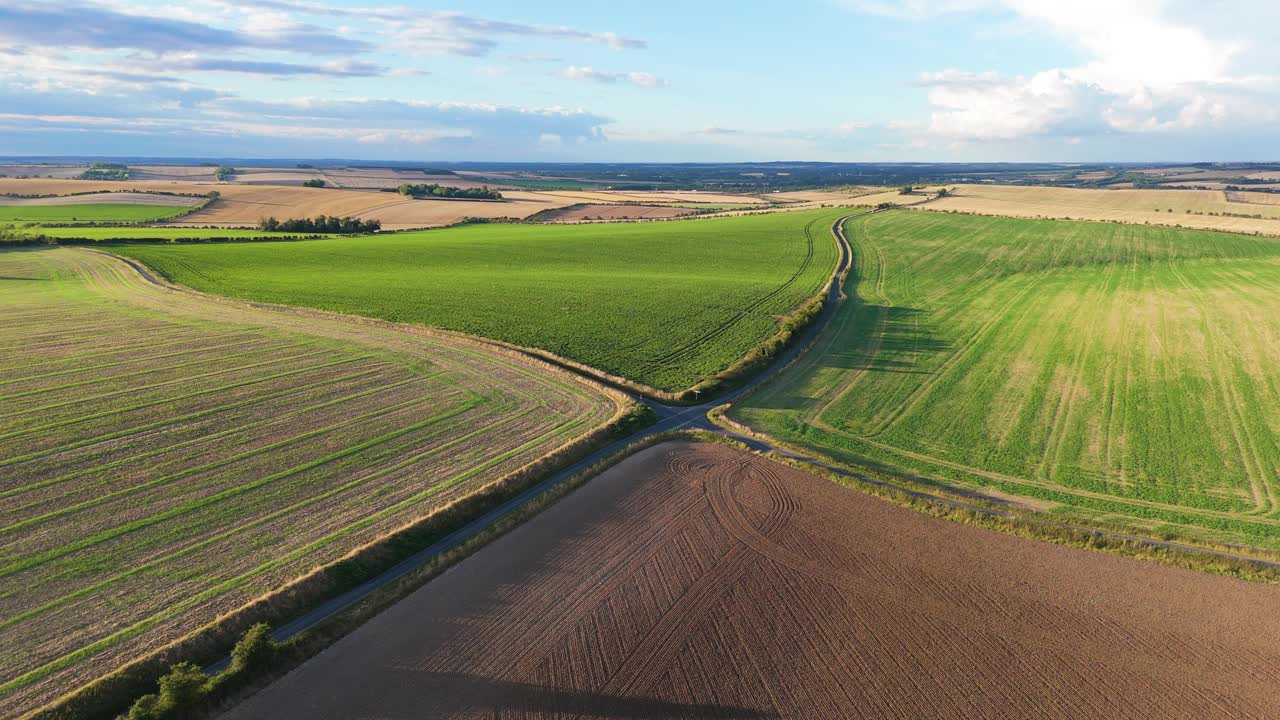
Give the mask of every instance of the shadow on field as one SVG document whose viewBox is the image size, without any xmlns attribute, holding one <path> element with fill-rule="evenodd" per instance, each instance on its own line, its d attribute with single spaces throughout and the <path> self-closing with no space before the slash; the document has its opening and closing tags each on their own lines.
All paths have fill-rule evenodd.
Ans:
<svg viewBox="0 0 1280 720">
<path fill-rule="evenodd" d="M 408 676 L 379 688 L 378 717 L 391 720 L 463 716 L 468 717 L 503 717 L 509 715 L 521 717 L 593 718 L 633 718 L 637 719 L 670 718 L 777 718 L 773 712 L 714 704 L 698 704 L 671 702 L 652 698 L 619 696 L 588 691 L 545 687 L 457 673 L 426 672 L 400 668 Z"/>
<path fill-rule="evenodd" d="M 853 345 L 829 353 L 821 359 L 822 367 L 916 374 L 931 374 L 930 371 L 919 369 L 918 357 L 952 349 L 949 344 L 932 336 L 922 322 L 923 311 L 913 308 L 872 305 L 858 303 L 852 310 L 868 320 L 858 325 L 865 327 L 870 324 L 873 318 L 881 318 L 879 341 L 869 332 L 858 334 Z"/>
<path fill-rule="evenodd" d="M 50 278 L 31 277 L 0 276 L 0 281 L 46 281 Z"/>
<path fill-rule="evenodd" d="M 833 370 L 847 372 L 857 371 L 929 375 L 934 371 L 922 369 L 923 361 L 933 355 L 950 351 L 952 345 L 932 335 L 927 325 L 924 311 L 913 308 L 867 304 L 851 296 L 839 312 L 854 314 L 854 318 L 841 329 L 828 348 L 802 376 L 800 385 L 777 391 L 770 395 L 753 398 L 748 405 L 769 409 L 794 409 L 808 406 L 814 399 L 802 392 L 803 378 Z"/>
</svg>

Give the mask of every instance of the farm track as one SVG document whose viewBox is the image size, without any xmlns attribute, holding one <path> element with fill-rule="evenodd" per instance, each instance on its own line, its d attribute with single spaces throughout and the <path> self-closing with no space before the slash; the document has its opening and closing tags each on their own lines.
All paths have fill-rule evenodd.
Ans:
<svg viewBox="0 0 1280 720">
<path fill-rule="evenodd" d="M 0 717 L 13 717 L 239 607 L 253 599 L 531 463 L 599 426 L 617 413 L 622 399 L 538 362 L 415 329 L 306 311 L 281 311 L 165 288 L 119 259 L 92 250 L 55 249 L 0 251 L 0 275 L 32 280 L 0 283 L 0 304 L 13 312 L 0 332 L 0 492 L 0 645 L 24 651 L 0 655 Z M 56 349 L 50 365 L 37 361 Z"/>
<path fill-rule="evenodd" d="M 390 608 L 332 647 L 225 715 L 230 720 L 299 714 L 314 718 L 417 717 L 425 706 L 438 718 L 719 717 L 818 717 L 1009 718 L 1130 717 L 1135 718 L 1268 717 L 1280 709 L 1271 689 L 1280 678 L 1280 654 L 1270 642 L 1280 623 L 1270 611 L 1277 589 L 1041 543 L 939 521 L 717 444 L 667 443 L 630 458 Z"/>
</svg>

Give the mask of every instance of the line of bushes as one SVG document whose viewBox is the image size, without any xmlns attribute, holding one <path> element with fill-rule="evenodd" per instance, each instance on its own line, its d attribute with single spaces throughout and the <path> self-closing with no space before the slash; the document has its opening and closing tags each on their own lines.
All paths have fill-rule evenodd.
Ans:
<svg viewBox="0 0 1280 720">
<path fill-rule="evenodd" d="M 326 216 L 322 214 L 312 218 L 305 218 L 278 220 L 274 217 L 264 218 L 257 226 L 259 230 L 273 232 L 294 232 L 340 234 L 361 234 L 377 232 L 381 229 L 381 221 L 374 219 L 367 220 L 351 217 Z"/>
<path fill-rule="evenodd" d="M 184 193 L 147 189 L 123 188 L 121 189 L 99 189 L 66 193 L 38 194 L 2 193 L 4 197 L 31 199 L 82 196 L 101 194 L 124 193 L 144 194 L 183 197 L 205 197 L 216 198 L 219 194 L 216 190 L 208 193 Z"/>
<path fill-rule="evenodd" d="M 504 199 L 500 192 L 491 189 L 486 185 L 480 188 L 464 188 L 434 184 L 414 184 L 406 183 L 398 186 L 396 191 L 405 196 L 417 198 L 429 197 L 465 199 L 498 200 Z"/>
</svg>

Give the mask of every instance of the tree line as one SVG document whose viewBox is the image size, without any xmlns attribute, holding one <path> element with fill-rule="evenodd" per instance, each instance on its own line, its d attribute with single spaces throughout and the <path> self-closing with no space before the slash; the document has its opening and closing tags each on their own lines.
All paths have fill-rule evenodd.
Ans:
<svg viewBox="0 0 1280 720">
<path fill-rule="evenodd" d="M 320 215 L 314 218 L 304 218 L 280 220 L 270 217 L 261 220 L 258 226 L 258 230 L 273 232 L 322 233 L 331 234 L 356 234 L 378 232 L 381 228 L 381 222 L 375 219 L 365 220 L 357 218 Z"/>
<path fill-rule="evenodd" d="M 445 186 L 437 184 L 405 184 L 398 186 L 398 193 L 410 197 L 433 197 L 475 199 L 498 200 L 503 198 L 502 194 L 485 186 L 478 188 L 462 188 L 451 186 Z"/>
</svg>

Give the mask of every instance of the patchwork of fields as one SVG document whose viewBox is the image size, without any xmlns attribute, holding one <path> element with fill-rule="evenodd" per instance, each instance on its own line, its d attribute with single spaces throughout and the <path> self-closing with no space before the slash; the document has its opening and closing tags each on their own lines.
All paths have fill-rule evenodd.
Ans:
<svg viewBox="0 0 1280 720">
<path fill-rule="evenodd" d="M 838 458 L 905 469 L 1018 496 L 1033 505 L 1165 531 L 1280 549 L 1280 372 L 1273 360 L 1280 346 L 1280 317 L 1274 310 L 1280 286 L 1280 240 L 1130 225 L 1038 221 L 898 211 L 848 221 L 846 234 L 855 247 L 855 269 L 846 301 L 818 346 L 794 370 L 734 411 L 738 420 Z"/>
<path fill-rule="evenodd" d="M 829 277 L 838 256 L 830 226 L 849 210 L 828 210 L 644 224 L 564 226 L 476 225 L 428 232 L 296 242 L 225 245 L 124 246 L 114 250 L 140 260 L 174 281 L 200 290 L 273 303 L 305 306 L 458 330 L 544 350 L 664 390 L 684 389 L 728 366 L 778 329 L 783 316 L 819 291 Z"/>
<path fill-rule="evenodd" d="M 0 700 L 7 716 L 30 709 L 359 547 L 498 479 L 600 426 L 617 412 L 618 400 L 565 374 L 391 325 L 255 309 L 237 301 L 210 299 L 154 286 L 121 260 L 87 250 L 56 248 L 0 250 L 0 479 Z"/>
</svg>

